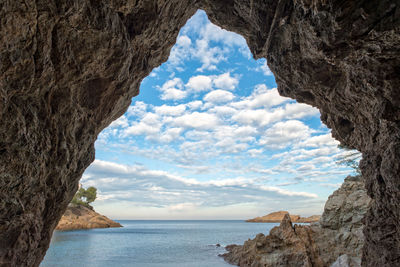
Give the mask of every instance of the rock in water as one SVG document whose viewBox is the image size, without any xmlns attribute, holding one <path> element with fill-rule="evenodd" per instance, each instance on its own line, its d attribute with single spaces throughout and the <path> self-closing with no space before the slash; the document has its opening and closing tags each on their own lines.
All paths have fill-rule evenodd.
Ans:
<svg viewBox="0 0 400 267">
<path fill-rule="evenodd" d="M 313 224 L 309 226 L 297 225 L 293 226 L 289 215 L 285 214 L 280 226 L 273 228 L 267 237 L 262 234 L 258 234 L 255 239 L 247 241 L 242 245 L 230 245 L 226 247 L 228 253 L 221 255 L 227 262 L 240 266 L 261 266 L 265 267 L 288 266 L 299 266 L 328 267 L 336 261 L 337 266 L 346 266 L 345 263 L 350 267 L 360 266 L 362 249 L 364 242 L 362 231 L 363 226 L 361 222 L 369 207 L 371 200 L 367 195 L 361 176 L 355 177 L 347 177 L 341 187 L 331 195 L 325 205 L 324 212 L 319 223 Z"/>
<path fill-rule="evenodd" d="M 122 227 L 122 225 L 110 219 L 105 216 L 101 215 L 93 210 L 81 205 L 77 206 L 69 206 L 59 222 L 55 230 L 75 230 L 84 229 L 103 228 L 118 227 Z"/>
</svg>

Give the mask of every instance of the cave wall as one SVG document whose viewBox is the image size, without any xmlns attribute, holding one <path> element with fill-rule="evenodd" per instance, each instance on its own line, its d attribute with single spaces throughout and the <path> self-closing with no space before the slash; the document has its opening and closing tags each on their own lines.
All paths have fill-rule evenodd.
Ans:
<svg viewBox="0 0 400 267">
<path fill-rule="evenodd" d="M 245 1 L 209 0 L 196 1 L 182 0 L 40 0 L 34 1 L 0 0 L 0 262 L 0 266 L 38 266 L 48 247 L 53 230 L 76 190 L 82 173 L 94 159 L 94 143 L 99 132 L 128 109 L 132 97 L 138 94 L 140 82 L 154 68 L 166 61 L 180 29 L 198 8 L 204 9 L 213 23 L 244 36 L 254 56 L 267 58 L 269 66 L 275 75 L 280 93 L 319 108 L 323 122 L 330 127 L 335 138 L 363 153 L 361 165 L 368 192 L 374 201 L 365 221 L 364 233 L 366 238 L 363 257 L 363 266 L 400 266 L 400 5 L 400 1 L 378 0 L 346 1 L 340 0 L 249 0 Z"/>
</svg>

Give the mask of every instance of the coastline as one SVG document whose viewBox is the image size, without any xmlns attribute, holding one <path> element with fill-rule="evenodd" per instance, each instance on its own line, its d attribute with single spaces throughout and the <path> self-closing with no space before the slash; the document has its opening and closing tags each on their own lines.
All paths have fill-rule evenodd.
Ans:
<svg viewBox="0 0 400 267">
<path fill-rule="evenodd" d="M 60 220 L 55 230 L 59 231 L 78 230 L 86 229 L 105 228 L 124 227 L 119 223 L 114 221 L 105 216 L 100 214 L 89 208 L 81 205 L 77 206 L 72 205 L 69 206 Z"/>
</svg>

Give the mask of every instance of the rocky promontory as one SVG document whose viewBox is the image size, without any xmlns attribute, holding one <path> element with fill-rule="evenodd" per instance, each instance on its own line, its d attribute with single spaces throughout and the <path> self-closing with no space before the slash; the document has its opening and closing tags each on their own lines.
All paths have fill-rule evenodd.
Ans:
<svg viewBox="0 0 400 267">
<path fill-rule="evenodd" d="M 302 217 L 299 215 L 292 215 L 288 213 L 290 212 L 284 211 L 278 211 L 265 215 L 266 216 L 257 217 L 252 219 L 246 220 L 246 222 L 267 223 L 281 223 L 283 220 L 286 214 L 288 214 L 290 218 L 291 222 L 298 223 L 308 223 L 317 222 L 319 221 L 321 216 L 317 215 L 315 215 L 308 217 Z"/>
<path fill-rule="evenodd" d="M 55 230 L 77 230 L 84 229 L 103 228 L 118 227 L 122 227 L 122 225 L 102 215 L 87 207 L 80 205 L 76 206 L 69 206 L 60 220 Z"/>
<path fill-rule="evenodd" d="M 289 214 L 285 214 L 280 226 L 274 227 L 267 236 L 259 234 L 252 240 L 248 240 L 242 245 L 230 245 L 226 247 L 228 253 L 221 255 L 228 263 L 240 266 L 254 266 L 275 267 L 279 266 L 324 267 L 332 266 L 351 267 L 361 266 L 361 254 L 364 241 L 362 220 L 372 200 L 367 195 L 364 186 L 364 182 L 361 176 L 352 177 L 348 176 L 341 187 L 331 195 L 325 205 L 324 212 L 319 222 L 308 225 L 293 225 Z"/>
</svg>

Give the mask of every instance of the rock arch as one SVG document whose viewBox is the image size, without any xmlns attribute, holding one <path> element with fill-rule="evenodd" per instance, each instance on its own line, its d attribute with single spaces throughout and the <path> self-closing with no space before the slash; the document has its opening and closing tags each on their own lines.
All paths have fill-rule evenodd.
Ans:
<svg viewBox="0 0 400 267">
<path fill-rule="evenodd" d="M 267 58 L 270 69 L 274 72 L 280 93 L 319 108 L 324 122 L 331 128 L 334 136 L 344 144 L 358 149 L 363 153 L 362 168 L 368 191 L 374 202 L 365 220 L 365 244 L 363 258 L 363 266 L 400 266 L 400 4 L 399 0 L 375 0 L 351 1 L 329 0 L 196 0 L 130 0 L 126 1 L 60 0 L 14 1 L 0 0 L 0 122 L 0 266 L 38 266 L 48 247 L 53 230 L 77 188 L 79 179 L 85 169 L 94 159 L 94 142 L 98 133 L 126 110 L 133 96 L 137 95 L 140 82 L 155 67 L 165 61 L 181 27 L 198 8 L 205 10 L 213 23 L 244 36 L 254 56 Z"/>
</svg>

